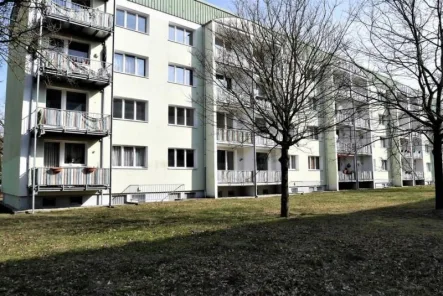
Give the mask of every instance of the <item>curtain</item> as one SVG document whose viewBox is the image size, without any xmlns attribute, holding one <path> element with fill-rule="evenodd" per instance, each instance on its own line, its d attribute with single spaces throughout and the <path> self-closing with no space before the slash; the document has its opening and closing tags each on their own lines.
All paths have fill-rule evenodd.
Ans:
<svg viewBox="0 0 443 296">
<path fill-rule="evenodd" d="M 45 143 L 44 144 L 44 166 L 47 167 L 57 167 L 61 164 L 59 162 L 60 148 L 60 144 L 58 143 L 51 142 L 47 142 Z"/>
<path fill-rule="evenodd" d="M 115 70 L 115 71 L 119 72 L 123 72 L 123 56 L 122 54 L 118 54 L 116 53 L 114 57 L 115 61 L 115 66 L 114 64 Z"/>
<path fill-rule="evenodd" d="M 144 167 L 145 165 L 145 157 L 146 153 L 145 152 L 145 148 L 141 147 L 135 149 L 136 157 L 136 166 L 139 167 Z"/>
<path fill-rule="evenodd" d="M 134 74 L 136 74 L 135 69 L 135 58 L 134 56 L 130 56 L 126 55 L 125 58 L 125 73 Z"/>
<path fill-rule="evenodd" d="M 134 166 L 134 149 L 131 147 L 124 147 L 124 155 L 123 153 L 124 161 L 124 166 L 130 167 Z"/>
<path fill-rule="evenodd" d="M 119 146 L 115 146 L 114 148 L 113 146 L 113 150 L 112 165 L 115 166 L 121 166 L 121 147 Z"/>
<path fill-rule="evenodd" d="M 146 69 L 145 60 L 143 59 L 137 58 L 137 75 L 140 76 L 146 76 Z"/>
</svg>

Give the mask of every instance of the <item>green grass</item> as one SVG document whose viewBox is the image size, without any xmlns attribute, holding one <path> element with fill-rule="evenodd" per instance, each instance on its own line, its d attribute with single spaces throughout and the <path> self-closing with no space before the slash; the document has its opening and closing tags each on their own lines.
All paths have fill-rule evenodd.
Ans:
<svg viewBox="0 0 443 296">
<path fill-rule="evenodd" d="M 118 207 L 113 209 L 99 208 L 27 215 L 0 215 L 0 295 L 233 295 L 293 295 L 443 295 L 443 221 L 433 215 L 433 187 L 416 187 L 410 188 L 306 194 L 291 197 L 291 219 L 279 219 L 279 198 L 251 199 L 208 200 Z"/>
</svg>

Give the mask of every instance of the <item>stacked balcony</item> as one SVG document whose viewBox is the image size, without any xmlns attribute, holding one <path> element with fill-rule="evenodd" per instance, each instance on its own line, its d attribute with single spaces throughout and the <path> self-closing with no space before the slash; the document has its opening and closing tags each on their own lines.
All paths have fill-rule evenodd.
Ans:
<svg viewBox="0 0 443 296">
<path fill-rule="evenodd" d="M 353 123 L 352 117 L 349 116 L 342 112 L 338 112 L 336 116 L 336 120 L 339 125 L 348 126 L 354 126 L 359 129 L 370 129 L 370 119 L 356 118 Z"/>
<path fill-rule="evenodd" d="M 219 170 L 217 178 L 220 185 L 252 185 L 256 179 L 258 184 L 277 184 L 281 183 L 281 171 L 257 171 L 257 174 L 254 175 L 254 171 L 239 171 Z"/>
<path fill-rule="evenodd" d="M 339 182 L 353 182 L 357 181 L 355 172 L 346 173 L 342 172 L 338 172 L 339 180 Z M 358 171 L 358 180 L 361 181 L 372 181 L 373 179 L 373 172 L 371 171 Z"/>
<path fill-rule="evenodd" d="M 79 35 L 88 36 L 97 40 L 104 40 L 112 34 L 114 19 L 113 15 L 100 10 L 78 4 L 72 1 L 60 0 L 48 0 L 44 2 L 44 10 L 45 20 L 54 24 L 62 31 L 73 30 Z"/>
<path fill-rule="evenodd" d="M 110 184 L 110 169 L 104 168 L 80 167 L 74 168 L 35 168 L 35 170 L 31 169 L 29 176 L 29 186 L 32 186 L 32 176 L 35 176 L 35 187 L 38 192 L 67 191 L 95 191 L 109 188 Z"/>
<path fill-rule="evenodd" d="M 337 142 L 337 153 L 339 154 L 350 155 L 354 155 L 356 151 L 355 146 L 356 148 L 355 143 L 345 142 L 339 142 L 341 141 Z M 357 147 L 358 147 L 357 152 L 360 155 L 371 155 L 372 153 L 371 147 L 370 145 L 366 145 L 360 144 L 358 142 Z"/>
<path fill-rule="evenodd" d="M 218 144 L 225 144 L 231 146 L 253 146 L 253 137 L 251 132 L 246 130 L 236 129 L 229 129 L 217 128 L 217 140 Z M 255 137 L 255 142 L 256 146 L 271 147 L 271 148 L 277 146 L 273 140 L 257 135 Z"/>
</svg>

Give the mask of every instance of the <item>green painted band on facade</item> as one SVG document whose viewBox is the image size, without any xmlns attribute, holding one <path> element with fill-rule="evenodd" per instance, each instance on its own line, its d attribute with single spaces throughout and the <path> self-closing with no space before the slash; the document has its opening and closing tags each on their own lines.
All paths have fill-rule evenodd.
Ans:
<svg viewBox="0 0 443 296">
<path fill-rule="evenodd" d="M 202 25 L 207 23 L 210 21 L 215 19 L 234 16 L 234 14 L 205 2 L 197 0 L 128 0 L 131 2 L 139 4 L 165 13 Z"/>
</svg>

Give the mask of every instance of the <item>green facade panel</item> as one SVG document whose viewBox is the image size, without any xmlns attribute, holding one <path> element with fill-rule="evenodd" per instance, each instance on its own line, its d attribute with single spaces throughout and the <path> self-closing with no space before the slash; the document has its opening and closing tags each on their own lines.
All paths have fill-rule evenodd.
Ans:
<svg viewBox="0 0 443 296">
<path fill-rule="evenodd" d="M 203 25 L 212 20 L 225 17 L 230 17 L 235 16 L 229 12 L 202 1 L 198 0 L 129 0 L 129 1 L 166 13 L 189 21 Z"/>
</svg>

